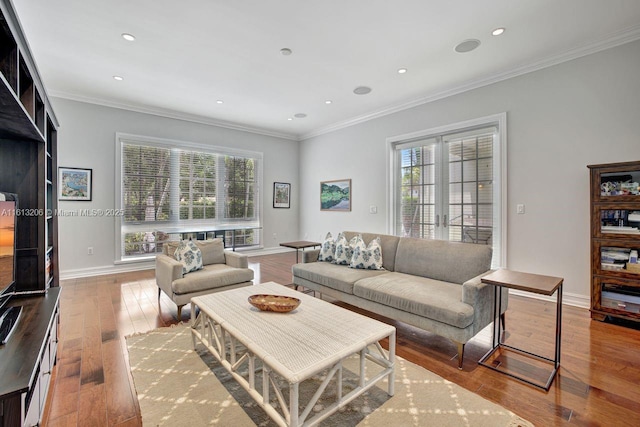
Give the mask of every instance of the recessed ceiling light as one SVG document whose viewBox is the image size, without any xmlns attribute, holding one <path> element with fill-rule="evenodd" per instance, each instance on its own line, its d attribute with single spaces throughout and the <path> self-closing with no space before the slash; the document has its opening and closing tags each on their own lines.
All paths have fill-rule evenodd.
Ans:
<svg viewBox="0 0 640 427">
<path fill-rule="evenodd" d="M 399 74 L 403 74 L 407 72 L 408 70 L 405 68 L 402 68 L 398 69 L 398 72 Z"/>
<path fill-rule="evenodd" d="M 222 100 L 217 100 L 216 103 L 218 104 L 222 104 L 225 102 Z"/>
<path fill-rule="evenodd" d="M 136 37 L 128 33 L 124 33 L 121 35 L 125 40 L 130 41 L 135 41 Z"/>
<path fill-rule="evenodd" d="M 303 118 L 307 117 L 307 114 L 303 113 L 298 113 L 294 114 L 294 117 L 297 118 Z"/>
<path fill-rule="evenodd" d="M 456 52 L 460 53 L 464 53 L 469 52 L 475 49 L 480 45 L 480 41 L 476 39 L 470 39 L 464 41 L 460 43 L 454 48 Z"/>
<path fill-rule="evenodd" d="M 327 100 L 326 99 L 325 104 L 329 105 L 327 104 L 332 104 L 332 101 L 331 100 Z"/>
<path fill-rule="evenodd" d="M 289 121 L 292 121 L 293 119 L 294 118 L 290 117 L 286 119 Z"/>
<path fill-rule="evenodd" d="M 288 48 L 282 48 L 280 51 L 281 55 L 286 56 L 288 56 L 292 54 L 292 50 Z"/>
<path fill-rule="evenodd" d="M 118 81 L 122 81 L 125 79 L 121 76 L 115 75 L 114 74 L 113 79 Z"/>
<path fill-rule="evenodd" d="M 364 95 L 369 93 L 373 90 L 369 87 L 363 86 L 359 86 L 354 89 L 353 92 L 358 95 Z"/>
<path fill-rule="evenodd" d="M 492 35 L 497 36 L 503 34 L 505 32 L 505 28 L 497 28 L 492 31 Z"/>
</svg>

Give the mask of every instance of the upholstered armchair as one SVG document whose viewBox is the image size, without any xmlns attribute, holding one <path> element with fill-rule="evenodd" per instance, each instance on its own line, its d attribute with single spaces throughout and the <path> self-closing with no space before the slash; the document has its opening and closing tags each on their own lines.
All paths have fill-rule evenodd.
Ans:
<svg viewBox="0 0 640 427">
<path fill-rule="evenodd" d="M 174 254 L 180 242 L 168 242 L 163 244 L 163 253 L 156 256 L 156 280 L 158 287 L 158 299 L 163 291 L 177 306 L 177 317 L 180 321 L 182 307 L 190 301 L 191 297 L 253 285 L 254 271 L 248 268 L 248 259 L 246 255 L 224 249 L 222 238 L 212 239 L 213 240 L 193 241 L 202 254 L 202 268 L 188 273 L 183 273 L 184 264 L 175 258 Z"/>
</svg>

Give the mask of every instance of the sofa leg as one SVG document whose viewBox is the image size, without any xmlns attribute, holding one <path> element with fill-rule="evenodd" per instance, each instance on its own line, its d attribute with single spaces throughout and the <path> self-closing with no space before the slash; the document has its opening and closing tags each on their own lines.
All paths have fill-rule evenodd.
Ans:
<svg viewBox="0 0 640 427">
<path fill-rule="evenodd" d="M 462 370 L 463 358 L 464 352 L 464 348 L 465 344 L 464 343 L 456 342 L 458 351 L 458 369 L 461 370 Z"/>
<path fill-rule="evenodd" d="M 161 296 L 161 292 L 162 292 L 160 288 L 158 288 L 158 298 L 159 300 Z"/>
<path fill-rule="evenodd" d="M 182 307 L 185 305 L 177 305 L 177 320 L 180 321 L 181 319 L 181 315 Z"/>
</svg>

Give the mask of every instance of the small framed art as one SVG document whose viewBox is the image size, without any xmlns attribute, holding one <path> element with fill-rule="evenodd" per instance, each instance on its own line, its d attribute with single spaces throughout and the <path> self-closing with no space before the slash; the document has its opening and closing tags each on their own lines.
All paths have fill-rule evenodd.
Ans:
<svg viewBox="0 0 640 427">
<path fill-rule="evenodd" d="M 320 193 L 321 199 L 321 211 L 351 211 L 351 179 L 341 179 L 343 180 L 325 181 L 321 182 L 321 189 Z"/>
<path fill-rule="evenodd" d="M 58 195 L 60 201 L 92 201 L 92 169 L 73 168 L 65 167 L 58 167 Z"/>
<path fill-rule="evenodd" d="M 291 187 L 291 183 L 274 182 L 273 195 L 273 208 L 290 208 Z"/>
</svg>

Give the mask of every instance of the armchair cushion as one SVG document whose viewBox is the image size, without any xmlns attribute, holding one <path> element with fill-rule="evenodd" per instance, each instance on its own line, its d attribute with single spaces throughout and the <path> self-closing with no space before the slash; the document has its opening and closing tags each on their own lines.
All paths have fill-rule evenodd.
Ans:
<svg viewBox="0 0 640 427">
<path fill-rule="evenodd" d="M 229 266 L 225 264 L 208 264 L 202 269 L 183 276 L 183 278 L 172 281 L 172 291 L 176 294 L 184 294 L 193 293 L 205 290 L 210 290 L 215 293 L 215 289 L 235 284 L 252 281 L 253 277 L 253 270 L 247 269 L 240 269 Z"/>
<path fill-rule="evenodd" d="M 225 264 L 225 255 L 224 244 L 222 238 L 214 238 L 216 239 L 204 240 L 199 240 L 194 243 L 198 246 L 202 253 L 202 259 L 203 265 L 216 264 Z"/>
</svg>

